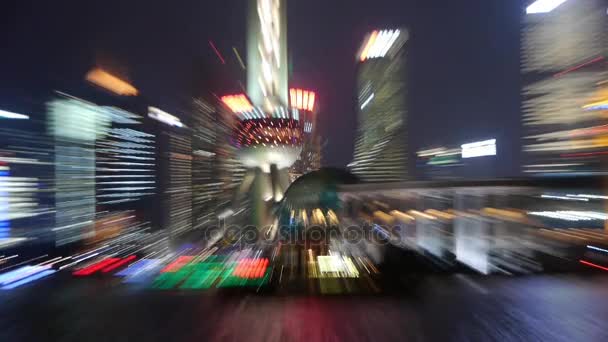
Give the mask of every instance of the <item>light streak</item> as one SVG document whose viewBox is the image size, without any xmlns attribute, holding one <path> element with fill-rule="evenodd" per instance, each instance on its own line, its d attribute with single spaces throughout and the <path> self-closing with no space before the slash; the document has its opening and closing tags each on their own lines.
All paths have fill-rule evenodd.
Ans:
<svg viewBox="0 0 608 342">
<path fill-rule="evenodd" d="M 592 267 L 606 271 L 608 271 L 608 268 L 606 267 L 601 266 L 587 261 L 581 260 L 578 261 L 581 263 Z"/>
<path fill-rule="evenodd" d="M 246 67 L 241 57 L 236 48 L 237 47 L 233 47 L 233 50 L 235 54 L 237 59 L 243 70 L 246 70 Z"/>
<path fill-rule="evenodd" d="M 589 245 L 585 246 L 589 249 L 590 249 L 606 253 L 608 253 L 608 250 L 606 249 L 601 248 Z"/>
<path fill-rule="evenodd" d="M 602 56 L 598 57 L 574 67 L 568 69 L 554 75 L 553 77 L 559 77 L 565 74 L 579 69 L 599 61 L 603 60 L 605 58 Z"/>
<path fill-rule="evenodd" d="M 153 119 L 167 124 L 171 126 L 184 127 L 184 126 L 180 119 L 174 116 L 155 107 L 148 107 L 148 116 Z M 138 153 L 142 154 L 145 152 L 137 151 L 125 150 L 125 152 L 131 151 L 133 153 Z M 144 153 L 147 154 L 152 154 L 150 153 Z M 112 151 L 111 149 L 107 151 Z M 120 151 L 119 149 L 115 151 Z"/>
<path fill-rule="evenodd" d="M 128 257 L 123 259 L 118 262 L 112 264 L 106 267 L 101 270 L 102 273 L 107 273 L 119 268 L 119 267 L 123 266 L 132 261 L 136 259 L 136 255 L 132 255 Z"/>
<path fill-rule="evenodd" d="M 0 110 L 0 118 L 13 119 L 29 119 L 29 116 L 27 115 L 10 112 L 2 110 Z"/>
<path fill-rule="evenodd" d="M 556 8 L 568 0 L 538 0 L 530 4 L 526 9 L 526 13 L 529 14 L 547 13 L 552 11 Z"/>
<path fill-rule="evenodd" d="M 589 200 L 586 198 L 582 198 L 563 196 L 551 195 L 547 195 L 543 194 L 542 196 L 541 194 L 541 198 L 555 199 L 567 200 L 574 201 L 583 201 L 587 202 Z"/>
<path fill-rule="evenodd" d="M 0 284 L 5 285 L 9 284 L 16 281 L 26 278 L 32 275 L 48 269 L 51 267 L 49 266 L 25 266 L 18 269 L 8 272 L 4 274 L 0 275 Z"/>
<path fill-rule="evenodd" d="M 176 272 L 184 266 L 194 259 L 194 256 L 181 256 L 161 270 L 160 273 Z"/>
<path fill-rule="evenodd" d="M 224 59 L 219 51 L 211 40 L 209 40 L 209 44 L 221 62 L 222 64 L 226 64 Z"/>
<path fill-rule="evenodd" d="M 3 290 L 9 290 L 23 285 L 42 278 L 50 275 L 56 272 L 55 270 L 46 270 L 39 273 L 32 275 L 28 277 L 2 287 Z"/>
<path fill-rule="evenodd" d="M 375 94 L 373 92 L 362 104 L 360 108 L 362 111 L 374 98 Z"/>
<path fill-rule="evenodd" d="M 74 272 L 73 275 L 78 276 L 87 276 L 92 274 L 108 266 L 121 260 L 122 259 L 116 258 L 108 258 L 89 266 L 83 268 Z"/>
<path fill-rule="evenodd" d="M 138 94 L 138 90 L 131 85 L 127 82 L 99 68 L 96 68 L 87 73 L 86 80 L 94 84 L 112 92 L 119 95 L 128 96 L 134 96 Z"/>
</svg>

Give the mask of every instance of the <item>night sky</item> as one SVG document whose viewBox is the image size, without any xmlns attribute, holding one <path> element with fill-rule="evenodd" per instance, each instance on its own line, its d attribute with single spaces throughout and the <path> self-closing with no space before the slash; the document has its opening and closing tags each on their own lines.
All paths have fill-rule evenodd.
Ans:
<svg viewBox="0 0 608 342">
<path fill-rule="evenodd" d="M 435 0 L 290 0 L 288 10 L 290 63 L 293 71 L 291 85 L 318 91 L 320 105 L 320 129 L 327 142 L 324 152 L 324 165 L 329 166 L 344 166 L 351 161 L 356 124 L 355 54 L 366 32 L 376 29 L 406 27 L 410 29 L 409 54 L 409 144 L 412 158 L 415 150 L 432 145 L 457 144 L 494 137 L 498 139 L 499 156 L 496 176 L 509 176 L 518 174 L 520 149 L 519 60 L 520 15 L 524 12 L 521 0 L 469 0 L 465 1 Z M 232 52 L 233 45 L 245 56 L 245 0 L 203 1 L 199 0 L 167 1 L 20 1 L 1 13 L 0 108 L 18 111 L 28 107 L 37 94 L 68 79 L 82 79 L 87 70 L 97 64 L 105 66 L 129 78 L 153 105 L 177 111 L 199 87 L 211 86 L 219 88 L 207 90 L 220 94 L 239 91 L 238 84 L 244 77 Z M 228 62 L 223 66 L 209 47 L 208 40 L 213 40 Z"/>
</svg>

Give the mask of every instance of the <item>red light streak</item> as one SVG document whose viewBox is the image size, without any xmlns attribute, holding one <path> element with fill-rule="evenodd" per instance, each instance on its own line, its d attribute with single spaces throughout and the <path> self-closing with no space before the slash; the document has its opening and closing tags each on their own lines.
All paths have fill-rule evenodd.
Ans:
<svg viewBox="0 0 608 342">
<path fill-rule="evenodd" d="M 603 60 L 604 58 L 605 57 L 601 56 L 591 60 L 579 65 L 563 71 L 554 75 L 553 77 L 559 77 L 565 74 L 576 70 L 581 68 L 599 61 Z"/>
<path fill-rule="evenodd" d="M 122 259 L 116 258 L 108 258 L 99 262 L 81 269 L 74 272 L 73 275 L 78 276 L 87 276 L 92 274 L 104 268 L 109 266 L 114 263 L 119 261 Z"/>
<path fill-rule="evenodd" d="M 261 259 L 250 259 L 246 258 L 239 261 L 238 264 L 232 274 L 237 277 L 251 279 L 262 278 L 265 273 L 269 263 L 268 259 L 265 258 Z"/>
<path fill-rule="evenodd" d="M 210 39 L 209 42 L 209 43 L 213 50 L 220 60 L 222 64 L 226 64 L 224 59 L 214 44 Z"/>
<path fill-rule="evenodd" d="M 102 269 L 102 273 L 107 273 L 120 267 L 126 264 L 135 259 L 136 259 L 136 256 L 132 255 L 120 261 L 110 265 Z"/>
<path fill-rule="evenodd" d="M 194 256 L 181 256 L 161 270 L 160 273 L 175 272 L 177 271 L 194 259 Z"/>
<path fill-rule="evenodd" d="M 589 262 L 583 260 L 579 260 L 580 263 L 596 268 L 606 271 L 608 271 L 608 268 Z"/>
</svg>

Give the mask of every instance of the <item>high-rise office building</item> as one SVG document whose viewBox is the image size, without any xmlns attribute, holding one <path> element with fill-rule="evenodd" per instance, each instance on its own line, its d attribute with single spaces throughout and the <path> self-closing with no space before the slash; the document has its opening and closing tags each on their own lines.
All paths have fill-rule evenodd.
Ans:
<svg viewBox="0 0 608 342">
<path fill-rule="evenodd" d="M 51 189 L 53 188 L 53 140 L 45 133 L 43 120 L 35 113 L 23 114 L 0 110 L 0 248 L 30 240 L 34 240 L 40 243 L 48 243 L 53 237 L 52 231 L 55 213 L 53 206 L 53 198 Z"/>
<path fill-rule="evenodd" d="M 521 63 L 523 80 L 522 99 L 524 138 L 524 173 L 530 175 L 591 174 L 605 170 L 604 160 L 608 145 L 607 113 L 608 107 L 608 18 L 607 11 L 608 3 L 604 0 L 540 1 L 531 2 L 526 10 L 521 37 Z"/>
<path fill-rule="evenodd" d="M 180 118 L 161 109 L 154 107 L 149 107 L 149 117 L 156 120 L 157 154 L 159 159 L 157 172 L 159 176 L 158 185 L 162 204 L 161 215 L 161 227 L 173 238 L 193 229 L 193 202 L 192 179 L 193 175 L 192 168 L 193 163 L 192 146 L 192 130 L 182 122 Z"/>
<path fill-rule="evenodd" d="M 353 162 L 349 164 L 349 168 L 365 182 L 385 182 L 402 181 L 408 179 L 407 122 L 407 71 L 406 66 L 408 31 L 404 29 L 387 30 L 373 31 L 365 39 L 357 55 L 358 67 L 357 75 L 358 105 L 358 125 Z"/>
<path fill-rule="evenodd" d="M 96 140 L 95 147 L 96 220 L 93 241 L 99 241 L 117 235 L 122 231 L 138 229 L 157 228 L 158 219 L 156 210 L 149 210 L 157 201 L 155 136 L 146 129 L 147 117 L 113 106 L 99 106 L 110 122 L 107 132 Z"/>
<path fill-rule="evenodd" d="M 230 138 L 236 122 L 235 114 L 223 110 L 211 101 L 196 97 L 193 101 L 192 122 L 192 159 L 193 223 L 194 228 L 201 228 L 212 227 L 218 224 L 218 216 L 230 206 L 236 190 L 245 172 L 236 155 L 236 149 L 231 143 Z"/>
</svg>

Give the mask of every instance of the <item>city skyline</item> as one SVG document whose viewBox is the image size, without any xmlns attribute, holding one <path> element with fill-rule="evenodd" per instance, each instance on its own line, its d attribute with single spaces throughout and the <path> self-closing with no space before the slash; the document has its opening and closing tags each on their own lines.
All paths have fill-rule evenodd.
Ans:
<svg viewBox="0 0 608 342">
<path fill-rule="evenodd" d="M 406 2 L 384 1 L 376 6 L 369 5 L 353 6 L 337 21 L 331 19 L 342 9 L 339 4 L 301 3 L 291 1 L 287 12 L 299 14 L 290 18 L 290 65 L 292 83 L 300 87 L 314 90 L 324 99 L 323 112 L 319 119 L 319 132 L 328 139 L 324 152 L 323 165 L 343 167 L 352 160 L 356 121 L 355 62 L 352 57 L 364 33 L 382 27 L 404 25 L 412 30 L 412 63 L 418 66 L 412 72 L 411 128 L 416 133 L 433 126 L 432 122 L 445 121 L 449 128 L 435 126 L 436 136 L 413 133 L 408 144 L 410 157 L 418 147 L 442 143 L 447 144 L 495 135 L 496 131 L 505 131 L 499 140 L 519 135 L 518 68 L 519 21 L 524 9 L 522 4 L 481 3 L 464 6 L 448 4 L 437 10 L 419 1 Z M 216 94 L 229 93 L 223 89 L 239 90 L 238 82 L 244 83 L 244 75 L 232 50 L 234 46 L 243 55 L 245 51 L 244 24 L 245 13 L 239 0 L 216 6 L 196 15 L 223 18 L 224 25 L 218 26 L 219 18 L 195 25 L 190 19 L 196 11 L 196 6 L 176 7 L 164 15 L 183 16 L 184 29 L 147 27 L 154 39 L 147 38 L 131 47 L 126 42 L 144 34 L 144 21 L 127 15 L 141 10 L 137 5 L 120 6 L 123 16 L 107 17 L 119 8 L 111 3 L 97 13 L 87 9 L 85 18 L 92 23 L 85 25 L 79 34 L 69 32 L 67 26 L 56 21 L 59 15 L 79 15 L 82 8 L 47 7 L 36 8 L 26 19 L 41 19 L 39 25 L 52 27 L 50 32 L 67 40 L 25 47 L 22 42 L 45 34 L 17 25 L 16 33 L 8 46 L 16 53 L 3 65 L 14 64 L 14 68 L 6 71 L 3 86 L 8 90 L 0 95 L 1 103 L 16 108 L 27 107 L 31 97 L 23 90 L 47 88 L 57 83 L 57 78 L 87 70 L 94 64 L 110 60 L 124 68 L 132 81 L 149 98 L 164 103 L 169 112 L 178 113 L 186 100 L 177 95 L 181 92 L 192 93 L 199 77 L 221 79 Z M 512 144 L 502 144 L 500 154 L 515 156 L 513 160 L 502 160 L 504 175 L 516 175 L 520 142 L 512 139 Z M 447 32 L 432 26 L 429 17 L 449 22 L 451 30 Z M 142 9 L 142 13 L 157 17 L 163 12 L 161 6 Z M 474 19 L 471 7 L 490 13 L 490 17 Z M 227 63 L 223 66 L 209 44 L 213 42 Z M 453 90 L 453 86 L 466 76 L 469 87 Z M 443 56 L 445 63 L 428 63 L 429 56 Z M 306 26 L 309 18 L 316 18 L 318 25 Z M 357 14 L 366 11 L 366 21 L 359 21 Z M 491 23 L 493 28 L 486 33 L 479 29 Z M 58 57 L 63 53 L 71 54 L 69 62 Z M 201 74 L 196 65 L 204 65 L 203 70 L 213 70 Z M 125 28 L 119 33 L 109 28 L 116 26 Z M 27 8 L 23 7 L 17 13 L 24 17 Z M 485 70 L 496 70 L 492 78 Z M 475 94 L 480 91 L 488 94 L 481 97 Z M 51 12 L 45 18 L 40 11 Z M 331 130 L 341 126 L 339 134 Z M 499 46 L 493 41 L 504 41 Z M 315 38 L 325 35 L 323 41 Z M 463 131 L 470 131 L 464 138 Z M 44 63 L 35 63 L 40 58 Z"/>
<path fill-rule="evenodd" d="M 349 0 L 253 0 L 153 2 L 134 0 L 31 2 L 22 0 L 0 20 L 7 35 L 0 58 L 0 304 L 2 341 L 126 340 L 183 341 L 399 341 L 608 340 L 604 322 L 608 258 L 608 0 Z"/>
</svg>

